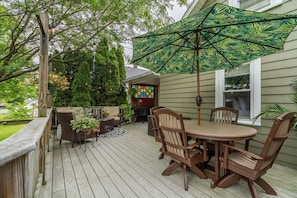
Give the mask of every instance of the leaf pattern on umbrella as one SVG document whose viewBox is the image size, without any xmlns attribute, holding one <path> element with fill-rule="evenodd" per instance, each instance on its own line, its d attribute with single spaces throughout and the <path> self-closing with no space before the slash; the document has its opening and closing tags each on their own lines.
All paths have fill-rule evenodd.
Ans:
<svg viewBox="0 0 297 198">
<path fill-rule="evenodd" d="M 132 62 L 157 72 L 174 73 L 196 73 L 196 60 L 199 59 L 199 71 L 209 71 L 219 69 L 236 67 L 242 64 L 263 56 L 274 53 L 282 49 L 287 37 L 297 24 L 297 15 L 285 15 L 255 12 L 243 10 L 217 3 L 210 7 L 170 25 L 137 37 L 132 38 L 133 46 L 133 55 Z M 196 33 L 198 33 L 198 38 L 199 42 L 197 47 L 196 40 Z M 197 50 L 200 56 L 195 56 Z"/>
</svg>

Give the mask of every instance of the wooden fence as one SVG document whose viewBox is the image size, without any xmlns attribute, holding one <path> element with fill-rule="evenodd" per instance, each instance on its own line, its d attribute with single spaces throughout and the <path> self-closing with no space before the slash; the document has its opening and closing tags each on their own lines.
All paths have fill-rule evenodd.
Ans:
<svg viewBox="0 0 297 198">
<path fill-rule="evenodd" d="M 16 134 L 0 142 L 0 198 L 7 198 L 14 197 L 23 198 L 38 197 L 37 192 L 38 194 L 38 186 L 45 184 L 45 157 L 48 150 L 48 143 L 51 126 L 51 111 L 49 108 L 46 117 L 40 117 L 36 118 L 30 122 Z"/>
</svg>

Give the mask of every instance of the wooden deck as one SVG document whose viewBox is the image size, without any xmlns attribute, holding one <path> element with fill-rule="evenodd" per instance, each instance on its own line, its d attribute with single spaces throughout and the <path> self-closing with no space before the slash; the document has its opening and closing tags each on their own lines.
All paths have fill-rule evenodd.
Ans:
<svg viewBox="0 0 297 198">
<path fill-rule="evenodd" d="M 228 198 L 237 197 L 251 197 L 247 184 L 242 181 L 226 189 L 216 188 L 214 189 L 210 188 L 210 179 L 202 179 L 188 171 L 188 176 L 189 188 L 188 192 L 184 190 L 183 178 L 181 168 L 169 176 L 162 176 L 161 173 L 167 167 L 169 160 L 168 156 L 158 161 L 160 144 L 156 142 L 153 137 L 147 135 L 147 122 L 125 125 L 121 127 L 130 131 L 123 136 L 101 138 L 92 145 L 92 142 L 87 142 L 87 149 L 85 153 L 83 144 L 81 148 L 77 143 L 72 149 L 70 142 L 64 140 L 60 146 L 57 139 L 53 134 L 50 140 L 50 152 L 47 153 L 46 170 L 46 184 L 40 189 L 40 196 L 45 198 L 50 197 L 56 198 L 60 197 L 77 198 L 75 197 L 90 198 L 95 197 L 102 198 L 109 197 L 114 198 L 125 197 L 129 198 L 134 197 L 155 197 L 159 198 L 164 197 L 168 197 L 172 198 L 177 197 L 224 197 Z M 268 183 L 272 185 L 278 194 L 278 197 L 297 197 L 297 170 L 291 169 L 275 164 L 264 177 Z M 275 196 L 267 195 L 262 189 L 258 188 L 259 196 L 262 197 L 277 197 Z"/>
</svg>

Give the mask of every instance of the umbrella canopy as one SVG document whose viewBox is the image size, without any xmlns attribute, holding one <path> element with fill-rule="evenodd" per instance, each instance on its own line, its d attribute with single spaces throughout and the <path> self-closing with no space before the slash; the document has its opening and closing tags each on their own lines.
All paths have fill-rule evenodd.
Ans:
<svg viewBox="0 0 297 198">
<path fill-rule="evenodd" d="M 152 32 L 132 38 L 133 48 L 133 55 L 132 62 L 157 72 L 172 73 L 197 73 L 197 90 L 198 120 L 200 125 L 200 105 L 201 101 L 200 92 L 199 72 L 209 71 L 218 69 L 233 68 L 252 60 L 275 52 L 282 49 L 287 37 L 297 24 L 297 15 L 282 15 L 248 11 L 217 3 L 212 6 L 197 13 L 172 24 Z"/>
</svg>

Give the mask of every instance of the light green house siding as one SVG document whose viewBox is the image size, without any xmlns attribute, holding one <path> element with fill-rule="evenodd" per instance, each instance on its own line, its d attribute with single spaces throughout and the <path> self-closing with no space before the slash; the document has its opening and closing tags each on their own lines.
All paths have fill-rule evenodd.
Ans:
<svg viewBox="0 0 297 198">
<path fill-rule="evenodd" d="M 261 58 L 261 105 L 263 110 L 268 104 L 278 103 L 293 111 L 297 111 L 297 106 L 291 99 L 294 92 L 290 85 L 291 81 L 297 77 L 297 27 L 288 38 L 283 51 Z M 189 117 L 193 119 L 197 119 L 197 112 L 196 99 L 197 87 L 196 74 L 185 74 L 181 75 L 175 74 L 161 74 L 160 85 L 160 90 L 159 105 L 168 107 L 182 113 L 184 117 Z M 201 94 L 203 101 L 201 107 L 201 120 L 209 120 L 210 109 L 215 107 L 215 72 L 200 73 Z M 285 143 L 281 150 L 276 162 L 289 167 L 297 169 L 297 130 L 292 130 L 287 141 Z M 285 0 L 283 4 L 267 11 L 272 13 L 291 14 L 297 14 L 297 5 L 295 1 Z M 265 140 L 269 132 L 273 122 L 273 118 L 262 118 L 261 127 L 256 127 L 258 132 L 256 138 Z M 208 6 L 216 2 L 227 4 L 227 1 L 219 1 L 211 0 L 205 2 L 203 8 Z M 251 144 L 251 151 L 260 151 L 261 145 L 257 144 Z M 197 12 L 194 7 L 193 12 Z"/>
<path fill-rule="evenodd" d="M 196 74 L 161 74 L 160 85 L 160 97 L 159 104 L 173 109 L 184 114 L 182 115 L 193 119 L 197 119 L 197 108 L 196 104 L 197 88 L 197 79 Z M 215 96 L 215 91 L 214 93 L 215 85 L 215 72 L 205 72 L 200 75 L 200 80 L 201 88 L 200 92 L 203 100 L 201 108 L 201 119 L 209 119 L 209 112 L 211 108 L 214 108 Z"/>
<path fill-rule="evenodd" d="M 261 81 L 261 101 L 262 109 L 269 104 L 278 103 L 290 110 L 297 111 L 297 107 L 295 103 L 293 103 L 291 99 L 294 92 L 290 85 L 293 79 L 297 77 L 297 28 L 296 27 L 292 33 L 289 36 L 284 47 L 284 50 L 272 55 L 267 56 L 262 58 L 261 73 L 262 78 Z M 277 159 L 277 163 L 278 163 L 297 169 L 297 130 L 292 130 L 287 141 L 285 143 Z M 297 14 L 297 6 L 296 2 L 292 1 L 284 0 L 283 4 L 272 9 L 266 12 L 274 13 L 287 14 Z M 273 120 L 271 119 L 262 118 L 262 124 L 257 136 L 262 139 L 265 139 L 272 125 Z"/>
</svg>

